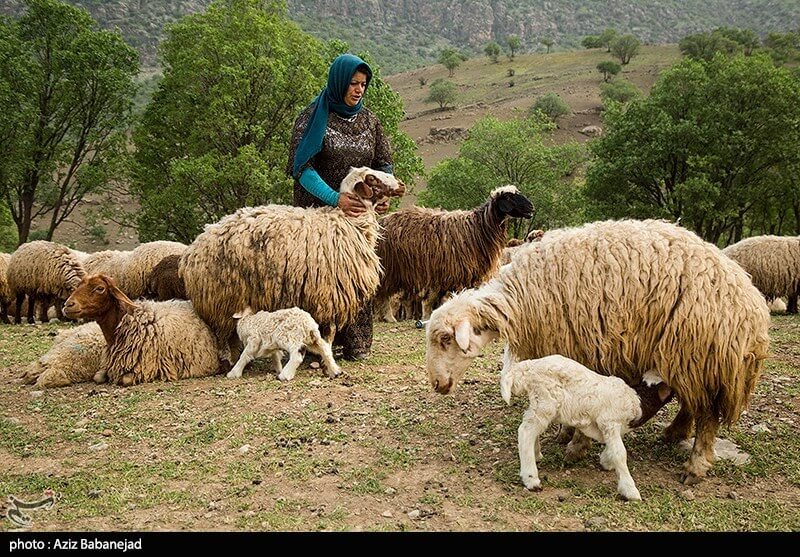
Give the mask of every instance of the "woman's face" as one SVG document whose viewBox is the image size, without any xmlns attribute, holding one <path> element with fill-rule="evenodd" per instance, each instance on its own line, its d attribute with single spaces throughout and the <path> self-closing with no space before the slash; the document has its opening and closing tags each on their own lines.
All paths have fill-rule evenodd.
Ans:
<svg viewBox="0 0 800 557">
<path fill-rule="evenodd" d="M 367 75 L 360 71 L 356 71 L 351 78 L 347 91 L 344 98 L 344 102 L 351 107 L 355 106 L 361 99 L 365 91 L 367 84 Z"/>
</svg>

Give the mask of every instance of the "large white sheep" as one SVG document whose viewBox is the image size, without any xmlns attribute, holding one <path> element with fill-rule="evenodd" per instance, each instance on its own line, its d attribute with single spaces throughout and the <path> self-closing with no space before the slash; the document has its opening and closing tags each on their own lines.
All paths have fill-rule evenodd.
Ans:
<svg viewBox="0 0 800 557">
<path fill-rule="evenodd" d="M 40 388 L 62 387 L 76 383 L 92 381 L 95 376 L 103 367 L 103 362 L 106 349 L 106 341 L 102 331 L 97 323 L 93 322 L 60 331 L 50 349 L 36 361 L 29 365 L 25 370 L 22 377 L 23 383 L 34 384 Z"/>
<path fill-rule="evenodd" d="M 478 286 L 496 273 L 501 255 L 507 241 L 507 223 L 509 217 L 530 217 L 534 206 L 515 186 L 509 185 L 494 189 L 485 203 L 469 211 L 451 211 L 414 207 L 399 210 L 379 219 L 384 232 L 376 248 L 385 272 L 376 296 L 376 306 L 384 306 L 393 294 L 400 292 L 419 296 L 423 301 L 423 319 L 427 319 L 432 308 L 446 293 Z"/>
<path fill-rule="evenodd" d="M 8 314 L 11 302 L 14 298 L 8 286 L 7 274 L 8 264 L 10 260 L 11 254 L 4 253 L 0 253 L 0 322 L 5 323 L 9 323 Z"/>
<path fill-rule="evenodd" d="M 644 373 L 643 381 L 635 390 L 618 377 L 602 376 L 575 361 L 560 355 L 551 355 L 539 359 L 528 360 L 505 366 L 501 373 L 500 389 L 502 398 L 510 405 L 512 394 L 528 396 L 529 404 L 518 430 L 518 451 L 520 463 L 520 476 L 527 489 L 541 489 L 536 462 L 541 456 L 539 437 L 553 421 L 576 428 L 585 435 L 606 445 L 599 460 L 604 469 L 617 471 L 618 493 L 627 500 L 642 500 L 628 469 L 626 452 L 622 439 L 623 435 L 650 417 L 671 398 L 671 389 L 653 372 Z"/>
<path fill-rule="evenodd" d="M 704 476 L 714 459 L 714 438 L 720 423 L 733 424 L 747 404 L 768 353 L 769 314 L 764 300 L 743 270 L 717 248 L 691 232 L 666 222 L 624 220 L 599 222 L 546 234 L 540 243 L 524 248 L 495 278 L 477 290 L 464 291 L 433 312 L 427 327 L 427 370 L 434 389 L 447 394 L 462 377 L 470 363 L 490 340 L 500 338 L 508 343 L 508 355 L 514 362 L 559 353 L 601 373 L 622 377 L 629 384 L 640 383 L 644 370 L 654 370 L 673 389 L 682 407 L 664 435 L 674 442 L 688 437 L 693 420 L 697 430 L 693 451 L 686 465 L 688 479 Z"/>
<path fill-rule="evenodd" d="M 332 340 L 335 330 L 353 321 L 361 305 L 373 296 L 379 284 L 380 263 L 374 248 L 379 234 L 374 205 L 391 196 L 403 195 L 406 187 L 391 175 L 366 168 L 355 168 L 343 180 L 340 191 L 356 193 L 369 210 L 358 218 L 347 217 L 338 207 L 303 208 L 274 205 L 244 208 L 212 225 L 208 225 L 189 247 L 180 260 L 179 274 L 198 314 L 210 325 L 222 345 L 229 344 L 232 359 L 238 358 L 238 347 L 232 315 L 245 307 L 267 311 L 298 307 L 308 312 L 320 326 L 327 340 Z"/>
<path fill-rule="evenodd" d="M 64 304 L 64 313 L 69 317 L 96 320 L 105 336 L 107 348 L 102 368 L 94 378 L 98 382 L 108 381 L 125 386 L 157 380 L 169 381 L 193 377 L 206 377 L 220 372 L 220 364 L 214 336 L 208 327 L 193 311 L 191 302 L 181 301 L 152 302 L 144 300 L 134 303 L 117 287 L 113 279 L 104 275 L 90 275 L 83 280 Z"/>
<path fill-rule="evenodd" d="M 321 356 L 329 377 L 339 376 L 340 370 L 333 357 L 331 345 L 321 337 L 318 325 L 308 313 L 298 308 L 289 308 L 272 312 L 260 311 L 255 313 L 248 307 L 232 316 L 238 320 L 236 329 L 243 346 L 243 350 L 237 362 L 227 375 L 228 378 L 240 378 L 244 368 L 251 360 L 268 355 L 272 358 L 273 369 L 279 374 L 278 378 L 283 381 L 291 380 L 303 359 L 302 348 L 306 348 L 313 353 Z M 288 362 L 283 367 L 281 358 L 283 351 L 288 354 Z"/>
<path fill-rule="evenodd" d="M 798 313 L 798 295 L 800 295 L 800 236 L 783 236 L 765 235 L 747 238 L 725 248 L 723 253 L 738 263 L 751 277 L 753 284 L 769 301 L 784 296 L 788 298 L 787 313 Z"/>
<path fill-rule="evenodd" d="M 8 284 L 12 295 L 16 300 L 15 323 L 21 323 L 21 315 L 22 303 L 26 295 L 28 296 L 28 323 L 34 323 L 34 308 L 36 300 L 41 302 L 40 321 L 48 322 L 47 310 L 54 302 L 60 305 L 60 300 L 66 299 L 84 276 L 85 272 L 78 258 L 65 246 L 52 242 L 39 240 L 23 244 L 11 255 L 8 266 Z"/>
</svg>

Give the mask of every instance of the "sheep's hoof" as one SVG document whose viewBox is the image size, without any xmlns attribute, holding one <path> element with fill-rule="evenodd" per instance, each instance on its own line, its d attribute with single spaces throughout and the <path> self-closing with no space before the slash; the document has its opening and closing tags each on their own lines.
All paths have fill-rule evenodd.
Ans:
<svg viewBox="0 0 800 557">
<path fill-rule="evenodd" d="M 418 329 L 422 329 L 424 328 L 424 324 L 421 320 L 417 320 L 415 323 L 415 327 Z"/>
<path fill-rule="evenodd" d="M 618 495 L 623 499 L 627 501 L 641 501 L 642 499 L 640 494 L 637 490 L 633 490 L 635 491 L 625 494 L 620 492 Z"/>
<path fill-rule="evenodd" d="M 98 384 L 105 383 L 107 380 L 107 376 L 105 372 L 103 371 L 97 371 L 93 377 L 93 381 Z"/>
<path fill-rule="evenodd" d="M 702 477 L 698 476 L 695 474 L 687 471 L 687 472 L 682 473 L 680 478 L 680 482 L 685 485 L 690 486 L 698 484 L 702 481 Z"/>
<path fill-rule="evenodd" d="M 236 379 L 241 377 L 241 372 L 229 371 L 226 375 L 227 378 L 232 379 Z"/>
<path fill-rule="evenodd" d="M 280 374 L 279 373 L 278 378 L 280 381 L 288 381 L 292 379 L 293 377 L 293 375 L 289 375 Z"/>
<path fill-rule="evenodd" d="M 132 386 L 135 382 L 135 378 L 133 374 L 129 373 L 122 376 L 121 381 L 122 386 Z"/>
<path fill-rule="evenodd" d="M 333 379 L 341 375 L 342 371 L 338 368 L 337 368 L 333 370 L 329 369 L 327 370 L 327 374 L 330 379 Z"/>
</svg>

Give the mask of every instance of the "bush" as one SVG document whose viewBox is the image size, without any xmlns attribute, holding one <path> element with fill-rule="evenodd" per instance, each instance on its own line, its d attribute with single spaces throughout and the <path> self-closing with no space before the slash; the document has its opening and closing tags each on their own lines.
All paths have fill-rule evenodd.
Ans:
<svg viewBox="0 0 800 557">
<path fill-rule="evenodd" d="M 600 96 L 605 105 L 609 101 L 613 101 L 622 103 L 626 103 L 641 96 L 641 91 L 631 82 L 623 78 L 616 78 L 610 82 L 602 84 Z"/>
<path fill-rule="evenodd" d="M 0 207 L 0 252 L 10 253 L 16 249 L 18 242 L 18 234 L 9 209 L 4 205 Z"/>
<path fill-rule="evenodd" d="M 457 94 L 457 90 L 456 85 L 452 82 L 439 78 L 432 83 L 429 88 L 429 94 L 425 101 L 426 102 L 434 102 L 438 103 L 441 109 L 445 108 L 448 104 L 454 104 Z"/>
<path fill-rule="evenodd" d="M 539 98 L 537 100 L 531 108 L 531 112 L 540 111 L 549 118 L 554 121 L 559 117 L 571 112 L 569 105 L 559 97 L 556 93 L 550 92 Z"/>
<path fill-rule="evenodd" d="M 608 82 L 611 78 L 613 76 L 617 75 L 621 70 L 621 65 L 614 61 L 609 60 L 601 62 L 597 65 L 597 69 L 603 74 L 603 78 L 604 82 Z"/>
</svg>

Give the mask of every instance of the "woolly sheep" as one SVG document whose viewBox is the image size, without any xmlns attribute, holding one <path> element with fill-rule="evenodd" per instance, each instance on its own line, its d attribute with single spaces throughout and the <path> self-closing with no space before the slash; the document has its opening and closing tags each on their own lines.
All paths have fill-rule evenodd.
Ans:
<svg viewBox="0 0 800 557">
<path fill-rule="evenodd" d="M 502 252 L 500 260 L 500 266 L 505 265 L 510 263 L 513 256 L 520 251 L 520 248 L 532 242 L 539 242 L 544 235 L 544 230 L 535 229 L 531 231 L 527 234 L 524 242 L 517 241 L 513 243 L 509 242 Z"/>
<path fill-rule="evenodd" d="M 84 276 L 85 272 L 77 257 L 65 246 L 52 242 L 40 240 L 23 244 L 12 254 L 8 264 L 8 287 L 16 301 L 15 323 L 21 323 L 22 302 L 27 294 L 29 299 L 27 317 L 29 323 L 34 323 L 34 309 L 36 300 L 41 302 L 40 321 L 45 322 L 49 320 L 47 310 L 54 301 L 66 299 Z"/>
<path fill-rule="evenodd" d="M 599 222 L 546 234 L 540 243 L 527 246 L 494 279 L 478 289 L 462 292 L 434 312 L 427 325 L 427 370 L 434 389 L 446 395 L 463 376 L 468 366 L 488 342 L 499 337 L 508 343 L 509 357 L 516 361 L 559 353 L 603 374 L 617 375 L 633 385 L 640 382 L 642 370 L 654 370 L 674 390 L 682 408 L 664 435 L 672 442 L 687 438 L 694 419 L 697 433 L 684 480 L 704 476 L 714 459 L 714 438 L 720 423 L 733 424 L 747 404 L 768 353 L 769 314 L 765 302 L 744 271 L 717 248 L 687 230 L 666 222 L 624 220 Z"/>
<path fill-rule="evenodd" d="M 233 360 L 239 356 L 233 314 L 245 307 L 268 311 L 298 307 L 310 313 L 329 342 L 336 330 L 353 321 L 361 305 L 373 296 L 379 284 L 380 263 L 375 250 L 379 227 L 373 206 L 387 197 L 403 195 L 406 187 L 393 176 L 366 168 L 355 168 L 343 180 L 340 191 L 356 193 L 369 209 L 358 218 L 347 217 L 338 207 L 304 208 L 275 205 L 243 208 L 206 227 L 185 252 L 180 261 L 179 273 L 197 312 L 213 329 L 223 349 L 228 345 Z"/>
<path fill-rule="evenodd" d="M 154 241 L 138 245 L 131 253 L 125 268 L 125 287 L 124 291 L 128 297 L 134 299 L 144 296 L 146 291 L 147 280 L 158 263 L 168 256 L 173 255 L 181 256 L 186 250 L 188 246 L 179 242 L 167 241 Z"/>
<path fill-rule="evenodd" d="M 553 421 L 579 429 L 585 435 L 607 445 L 599 457 L 603 469 L 617 471 L 618 493 L 627 500 L 642 500 L 627 466 L 627 458 L 622 436 L 635 426 L 647 420 L 671 398 L 671 391 L 655 373 L 647 372 L 637 390 L 646 393 L 641 396 L 620 378 L 600 375 L 571 359 L 558 355 L 551 355 L 539 359 L 522 361 L 503 368 L 500 383 L 501 396 L 507 404 L 511 404 L 511 394 L 529 397 L 529 406 L 518 429 L 518 451 L 520 463 L 520 476 L 526 488 L 537 490 L 541 489 L 536 462 L 541 456 L 539 437 Z"/>
<path fill-rule="evenodd" d="M 179 264 L 181 255 L 173 254 L 165 257 L 155 266 L 146 281 L 145 297 L 157 300 L 163 301 L 171 299 L 187 299 L 185 287 L 183 280 L 179 277 L 178 272 Z"/>
<path fill-rule="evenodd" d="M 227 375 L 228 378 L 240 378 L 244 368 L 251 360 L 268 355 L 272 357 L 273 369 L 279 374 L 278 378 L 283 381 L 291 380 L 303 359 L 302 348 L 306 348 L 313 353 L 321 356 L 329 377 L 333 378 L 340 374 L 340 370 L 333 358 L 331 345 L 322 338 L 317 324 L 308 313 L 298 308 L 283 309 L 272 312 L 261 311 L 254 313 L 250 307 L 233 315 L 234 319 L 238 319 L 236 330 L 244 348 L 236 364 Z M 283 350 L 290 356 L 285 366 L 281 366 L 281 356 Z"/>
<path fill-rule="evenodd" d="M 87 275 L 102 274 L 109 276 L 114 279 L 118 287 L 124 292 L 128 292 L 125 273 L 132 251 L 106 250 L 86 254 L 82 254 L 73 250 L 78 256 L 82 264 Z"/>
<path fill-rule="evenodd" d="M 103 366 L 95 377 L 95 381 L 102 382 L 107 378 L 110 382 L 126 386 L 158 380 L 170 381 L 192 377 L 204 377 L 218 373 L 220 364 L 216 347 L 216 340 L 208 327 L 195 313 L 189 301 L 152 302 L 143 300 L 135 304 L 117 287 L 113 279 L 104 275 L 91 275 L 84 279 L 64 304 L 64 312 L 69 317 L 96 320 L 105 336 L 107 348 Z"/>
<path fill-rule="evenodd" d="M 752 283 L 769 300 L 784 296 L 788 298 L 787 313 L 798 313 L 798 295 L 800 295 L 800 236 L 781 236 L 765 235 L 748 238 L 724 248 L 723 253 L 738 263 L 751 277 Z"/>
<path fill-rule="evenodd" d="M 416 207 L 399 210 L 380 219 L 383 232 L 376 248 L 385 272 L 376 296 L 376 303 L 382 306 L 383 301 L 400 291 L 424 297 L 422 319 L 427 319 L 432 308 L 445 293 L 477 286 L 496 273 L 500 257 L 507 240 L 507 222 L 509 217 L 530 218 L 534 205 L 514 186 L 508 185 L 494 189 L 484 204 L 469 211 L 448 211 Z"/>
<path fill-rule="evenodd" d="M 72 328 L 60 331 L 50 349 L 36 361 L 29 365 L 22 376 L 23 382 L 29 384 L 35 383 L 37 387 L 44 388 L 61 387 L 70 385 L 75 383 L 91 381 L 102 368 L 106 345 L 106 341 L 102 331 L 97 323 L 91 322 Z"/>
<path fill-rule="evenodd" d="M 7 274 L 8 265 L 12 254 L 0 253 L 0 322 L 5 323 L 9 323 L 8 314 L 10 306 L 13 296 L 8 285 Z"/>
</svg>

